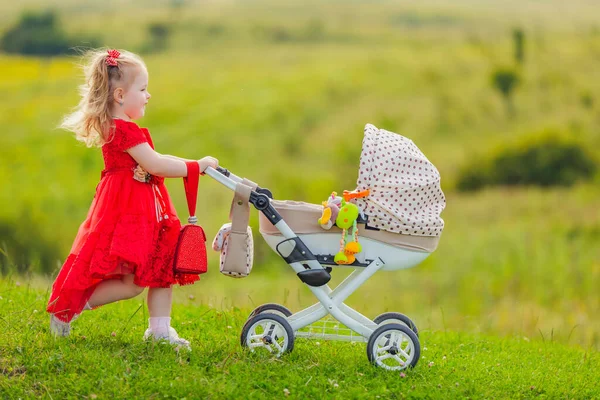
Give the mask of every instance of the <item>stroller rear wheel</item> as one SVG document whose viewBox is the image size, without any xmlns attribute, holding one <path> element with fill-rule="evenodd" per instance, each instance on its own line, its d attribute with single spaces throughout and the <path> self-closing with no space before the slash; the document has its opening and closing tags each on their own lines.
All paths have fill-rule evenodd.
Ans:
<svg viewBox="0 0 600 400">
<path fill-rule="evenodd" d="M 396 323 L 407 326 L 409 328 L 418 336 L 418 330 L 416 324 L 407 316 L 403 314 L 395 312 L 386 312 L 376 317 L 373 321 L 378 325 L 393 323 Z"/>
<path fill-rule="evenodd" d="M 418 362 L 420 355 L 420 343 L 418 338 L 414 332 L 405 325 L 391 323 L 379 326 L 369 338 L 367 346 L 367 355 L 370 362 L 379 367 L 389 370 L 401 370 L 414 367 Z"/>
<path fill-rule="evenodd" d="M 251 317 L 245 324 L 242 330 L 241 337 L 241 345 L 248 348 L 253 352 L 257 349 L 265 349 L 270 353 L 278 357 L 287 352 L 292 352 L 295 338 L 292 328 L 285 318 L 279 315 L 267 312 L 264 312 Z"/>
<path fill-rule="evenodd" d="M 256 308 L 252 311 L 248 317 L 249 319 L 256 315 L 266 312 L 268 312 L 286 317 L 286 318 L 292 315 L 291 311 L 284 306 L 278 304 L 272 303 L 268 303 L 260 306 Z"/>
</svg>

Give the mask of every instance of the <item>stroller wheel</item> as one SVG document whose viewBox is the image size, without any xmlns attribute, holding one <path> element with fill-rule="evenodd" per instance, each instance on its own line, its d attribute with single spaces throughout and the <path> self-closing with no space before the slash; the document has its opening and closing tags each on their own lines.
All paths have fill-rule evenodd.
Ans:
<svg viewBox="0 0 600 400">
<path fill-rule="evenodd" d="M 274 356 L 279 357 L 284 353 L 293 351 L 294 342 L 294 334 L 292 328 L 285 318 L 279 315 L 267 312 L 256 315 L 250 318 L 243 327 L 241 335 L 241 346 L 249 348 L 253 353 L 257 349 L 265 349 Z"/>
<path fill-rule="evenodd" d="M 272 303 L 268 303 L 260 306 L 256 308 L 252 311 L 248 317 L 248 320 L 254 316 L 265 312 L 269 312 L 278 315 L 280 315 L 287 318 L 292 315 L 291 311 L 284 306 L 278 304 Z"/>
<path fill-rule="evenodd" d="M 414 367 L 418 362 L 420 355 L 420 343 L 418 338 L 414 332 L 406 326 L 395 323 L 380 325 L 369 338 L 367 346 L 367 355 L 370 362 L 379 367 L 389 370 L 401 370 Z"/>
<path fill-rule="evenodd" d="M 386 312 L 376 317 L 373 321 L 378 325 L 393 323 L 395 323 L 407 326 L 409 328 L 418 336 L 418 330 L 416 324 L 407 316 L 403 314 L 395 312 Z"/>
</svg>

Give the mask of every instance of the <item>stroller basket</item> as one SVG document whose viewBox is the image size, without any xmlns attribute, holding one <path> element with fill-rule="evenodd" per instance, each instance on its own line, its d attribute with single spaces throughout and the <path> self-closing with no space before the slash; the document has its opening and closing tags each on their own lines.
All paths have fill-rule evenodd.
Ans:
<svg viewBox="0 0 600 400">
<path fill-rule="evenodd" d="M 342 325 L 337 321 L 330 317 L 325 317 L 325 318 L 303 328 L 296 332 L 296 337 L 300 337 L 310 339 L 335 340 L 338 341 L 361 342 L 366 342 L 369 340 L 363 336 L 356 333 L 349 328 Z"/>
</svg>

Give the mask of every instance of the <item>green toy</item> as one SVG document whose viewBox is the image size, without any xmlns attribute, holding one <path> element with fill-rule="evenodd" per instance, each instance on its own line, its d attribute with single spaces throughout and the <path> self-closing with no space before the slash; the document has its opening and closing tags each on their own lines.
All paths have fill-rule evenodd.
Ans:
<svg viewBox="0 0 600 400">
<path fill-rule="evenodd" d="M 360 212 L 359 208 L 355 204 L 347 202 L 342 198 L 341 206 L 336 221 L 336 225 L 343 230 L 340 242 L 340 251 L 335 255 L 334 260 L 335 264 L 344 265 L 352 264 L 355 260 L 355 254 L 356 254 L 362 251 L 362 247 L 358 241 L 358 233 L 357 222 L 356 222 Z"/>
</svg>

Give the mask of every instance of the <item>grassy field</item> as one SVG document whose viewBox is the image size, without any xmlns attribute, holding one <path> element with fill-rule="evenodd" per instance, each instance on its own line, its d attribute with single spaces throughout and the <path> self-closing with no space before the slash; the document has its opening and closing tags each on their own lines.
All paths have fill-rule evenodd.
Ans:
<svg viewBox="0 0 600 400">
<path fill-rule="evenodd" d="M 197 285 L 175 289 L 176 318 L 183 333 L 197 344 L 189 363 L 166 350 L 139 343 L 145 322 L 141 310 L 133 316 L 139 300 L 105 308 L 77 321 L 74 338 L 54 344 L 45 331 L 47 318 L 43 312 L 47 291 L 92 200 L 102 166 L 100 152 L 82 147 L 68 134 L 55 128 L 77 101 L 77 85 L 82 82 L 74 57 L 43 59 L 0 54 L 0 251 L 8 266 L 19 256 L 3 245 L 16 240 L 25 244 L 26 255 L 45 249 L 57 260 L 44 267 L 34 259 L 21 273 L 5 269 L 0 305 L 6 329 L 2 341 L 2 369 L 2 386 L 11 397 L 45 395 L 55 397 L 140 393 L 140 397 L 166 394 L 163 382 L 173 383 L 175 397 L 190 396 L 184 380 L 201 395 L 265 397 L 282 396 L 286 387 L 291 397 L 327 393 L 334 397 L 360 397 L 366 390 L 379 396 L 520 398 L 541 397 L 595 398 L 592 379 L 600 347 L 600 212 L 600 178 L 568 188 L 492 188 L 472 194 L 454 190 L 460 169 L 472 159 L 494 153 L 496 148 L 548 130 L 578 141 L 600 160 L 600 29 L 592 1 L 506 1 L 501 3 L 465 0 L 455 2 L 353 1 L 221 1 L 185 2 L 181 9 L 163 1 L 127 1 L 119 11 L 93 1 L 29 1 L 0 4 L 0 33 L 16 22 L 21 11 L 57 8 L 68 34 L 95 36 L 106 46 L 138 50 L 144 47 L 148 22 L 165 22 L 172 27 L 171 45 L 166 52 L 146 54 L 152 99 L 141 125 L 149 127 L 158 151 L 188 157 L 217 156 L 225 167 L 272 190 L 276 198 L 320 202 L 333 190 L 354 189 L 364 124 L 371 123 L 411 138 L 439 169 L 449 205 L 442 215 L 447 224 L 438 250 L 417 269 L 378 274 L 349 299 L 349 304 L 371 318 L 387 310 L 407 313 L 423 331 L 426 359 L 404 380 L 369 367 L 363 345 L 301 343 L 283 362 L 260 360 L 239 351 L 237 338 L 247 311 L 264 302 L 279 302 L 296 311 L 316 301 L 284 263 L 260 239 L 255 212 L 251 219 L 256 241 L 255 268 L 249 278 L 234 281 L 217 274 L 217 254 L 210 254 L 211 270 Z M 227 218 L 232 194 L 207 178 L 200 181 L 199 216 L 210 240 Z M 494 69 L 513 65 L 522 77 L 514 95 L 515 114 L 511 116 L 489 79 Z M 525 63 L 515 66 L 511 36 L 517 26 L 525 32 Z M 180 215 L 186 210 L 181 181 L 167 182 Z M 94 367 L 96 358 L 119 382 L 112 390 Z M 346 269 L 333 271 L 334 284 L 344 278 Z M 287 386 L 287 370 L 294 369 L 294 387 Z M 165 377 L 155 374 L 162 365 L 169 365 Z M 74 373 L 88 374 L 91 379 L 75 379 Z"/>
<path fill-rule="evenodd" d="M 224 310 L 203 306 L 176 305 L 174 312 L 174 320 L 180 334 L 193 342 L 193 352 L 175 352 L 167 346 L 145 343 L 141 339 L 147 323 L 142 299 L 135 299 L 88 312 L 75 322 L 72 337 L 55 340 L 47 331 L 48 317 L 43 311 L 47 294 L 7 279 L 0 281 L 0 325 L 0 398 L 85 398 L 89 399 L 176 398 L 368 398 L 548 398 L 591 399 L 600 397 L 597 379 L 600 357 L 597 351 L 563 345 L 548 338 L 531 340 L 521 336 L 500 338 L 477 334 L 425 330 L 421 332 L 422 356 L 416 369 L 403 373 L 383 371 L 368 364 L 364 343 L 315 342 L 298 338 L 293 352 L 279 359 L 243 350 L 239 344 L 239 334 L 249 310 L 232 309 Z"/>
</svg>

